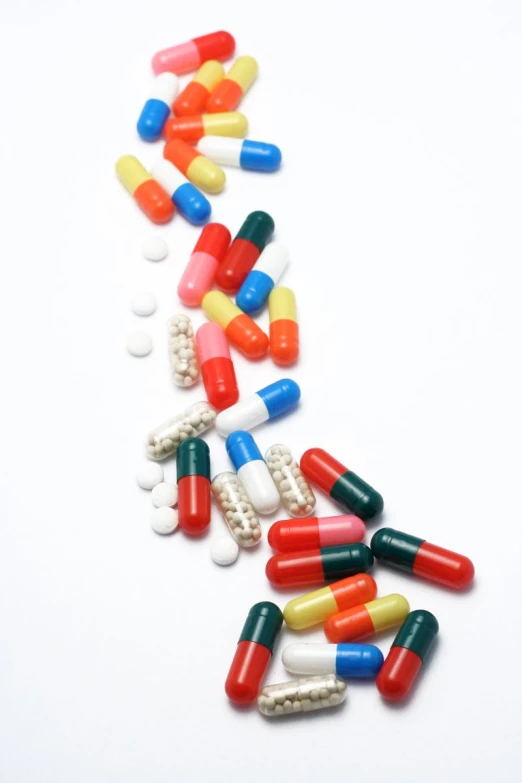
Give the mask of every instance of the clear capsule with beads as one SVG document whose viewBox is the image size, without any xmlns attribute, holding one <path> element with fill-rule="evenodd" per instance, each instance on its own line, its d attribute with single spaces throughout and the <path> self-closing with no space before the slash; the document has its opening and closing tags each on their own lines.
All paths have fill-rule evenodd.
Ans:
<svg viewBox="0 0 522 783">
<path fill-rule="evenodd" d="M 216 417 L 216 411 L 206 400 L 194 404 L 181 413 L 164 422 L 149 433 L 147 440 L 147 455 L 149 459 L 160 460 L 175 455 L 181 442 L 188 439 L 200 436 L 207 430 L 214 425 Z"/>
<path fill-rule="evenodd" d="M 341 704 L 346 699 L 346 683 L 332 673 L 318 676 L 305 677 L 279 684 L 265 686 L 258 697 L 258 709 L 264 715 L 269 717 L 316 711 Z"/>
<path fill-rule="evenodd" d="M 188 388 L 195 384 L 199 378 L 199 365 L 197 357 L 194 332 L 190 318 L 182 313 L 172 317 L 168 323 L 168 348 L 173 380 L 175 384 L 181 387 Z"/>
<path fill-rule="evenodd" d="M 224 472 L 217 475 L 212 481 L 211 490 L 222 516 L 238 545 L 247 548 L 254 546 L 261 540 L 261 528 L 259 520 L 246 490 L 239 477 L 234 472 Z"/>
<path fill-rule="evenodd" d="M 300 518 L 309 516 L 314 510 L 316 503 L 316 498 L 310 485 L 304 476 L 297 461 L 293 456 L 290 449 L 282 444 L 277 444 L 270 447 L 265 454 L 265 458 L 269 471 L 281 497 L 282 504 L 291 516 Z"/>
</svg>

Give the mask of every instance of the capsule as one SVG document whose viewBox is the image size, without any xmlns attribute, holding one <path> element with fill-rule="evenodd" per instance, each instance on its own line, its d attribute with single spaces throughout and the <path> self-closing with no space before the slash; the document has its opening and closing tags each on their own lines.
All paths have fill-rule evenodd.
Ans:
<svg viewBox="0 0 522 783">
<path fill-rule="evenodd" d="M 258 698 L 258 708 L 261 713 L 268 717 L 315 711 L 339 705 L 346 699 L 346 683 L 332 674 L 321 675 L 296 679 L 288 682 L 266 686 L 262 690 Z"/>
<path fill-rule="evenodd" d="M 472 581 L 474 577 L 474 566 L 469 558 L 446 549 L 434 545 L 414 536 L 389 528 L 383 528 L 375 533 L 371 542 L 371 546 L 374 556 L 385 564 L 427 579 L 450 588 L 459 589 L 467 587 Z"/>
<path fill-rule="evenodd" d="M 438 621 L 433 614 L 425 610 L 414 610 L 407 616 L 397 634 L 377 678 L 376 684 L 380 693 L 386 700 L 399 701 L 405 698 L 408 694 L 419 673 L 425 658 L 435 639 L 439 629 Z"/>
<path fill-rule="evenodd" d="M 177 451 L 176 459 L 178 496 L 178 519 L 180 528 L 187 534 L 193 536 L 201 535 L 206 529 L 210 523 L 211 516 L 210 495 L 210 458 L 208 445 L 199 438 L 189 438 L 181 443 Z"/>
<path fill-rule="evenodd" d="M 301 468 L 306 476 L 338 503 L 365 521 L 371 519 L 383 511 L 383 497 L 368 484 L 322 449 L 313 447 L 304 453 L 301 459 Z"/>
<path fill-rule="evenodd" d="M 372 678 L 377 676 L 384 662 L 383 654 L 376 646 L 365 644 L 351 644 L 298 643 L 287 646 L 284 650 L 282 656 L 283 666 L 292 673 L 313 675 L 322 674 L 335 674 L 340 677 Z"/>
<path fill-rule="evenodd" d="M 133 197 L 143 211 L 152 222 L 160 224 L 168 222 L 174 214 L 175 208 L 169 195 L 156 180 L 152 177 L 135 157 L 130 155 L 124 155 L 117 160 L 115 169 L 118 177 L 126 189 Z"/>
<path fill-rule="evenodd" d="M 270 602 L 261 602 L 254 605 L 250 610 L 241 634 L 225 685 L 226 694 L 231 701 L 238 704 L 249 704 L 256 699 L 271 658 L 283 621 L 282 611 L 274 604 Z"/>
<path fill-rule="evenodd" d="M 310 517 L 306 519 L 290 519 L 277 521 L 271 525 L 268 535 L 268 542 L 273 550 L 280 553 L 291 552 L 362 542 L 366 531 L 364 523 L 357 517 L 353 515 L 341 515 L 330 517 Z M 268 466 L 270 471 L 270 463 L 265 455 Z M 272 473 L 273 478 L 277 486 L 277 481 Z"/>
<path fill-rule="evenodd" d="M 265 305 L 274 286 L 282 275 L 289 263 L 288 250 L 279 242 L 270 242 L 261 253 L 253 268 L 246 277 L 240 288 L 236 297 L 236 303 L 243 311 L 249 314 L 257 313 Z"/>
<path fill-rule="evenodd" d="M 181 442 L 189 438 L 197 437 L 210 428 L 215 423 L 216 411 L 206 400 L 194 404 L 181 413 L 175 416 L 158 426 L 147 437 L 147 458 L 154 460 L 161 460 L 167 457 L 175 455 Z"/>
<path fill-rule="evenodd" d="M 248 215 L 229 248 L 222 263 L 219 268 L 216 277 L 217 286 L 230 293 L 237 292 L 268 242 L 274 230 L 275 226 L 273 219 L 268 213 L 261 211 L 255 211 Z"/>
<path fill-rule="evenodd" d="M 209 60 L 200 67 L 193 78 L 178 96 L 172 105 L 173 113 L 177 116 L 187 116 L 200 114 L 204 110 L 206 102 L 210 94 L 214 89 L 224 78 L 224 69 L 220 62 L 213 60 Z"/>
<path fill-rule="evenodd" d="M 280 494 L 282 505 L 293 517 L 303 518 L 312 513 L 316 504 L 315 496 L 310 486 L 304 477 L 297 462 L 288 447 L 282 444 L 275 444 L 269 448 L 265 454 L 265 460 L 273 480 Z M 299 551 L 307 547 L 294 546 L 290 551 Z"/>
<path fill-rule="evenodd" d="M 203 114 L 169 118 L 164 125 L 164 136 L 167 141 L 177 139 L 192 143 L 198 142 L 203 137 L 207 135 L 230 137 L 241 139 L 245 137 L 248 130 L 248 121 L 244 114 L 237 112 L 228 112 L 212 115 Z"/>
<path fill-rule="evenodd" d="M 391 594 L 384 597 L 342 611 L 330 617 L 326 622 L 324 627 L 325 633 L 329 641 L 334 643 L 356 641 L 366 638 L 374 634 L 388 629 L 402 622 L 410 610 L 408 602 L 401 594 Z"/>
<path fill-rule="evenodd" d="M 151 65 L 154 73 L 158 74 L 167 71 L 180 75 L 196 70 L 205 62 L 209 60 L 223 61 L 233 56 L 235 49 L 235 41 L 232 35 L 225 31 L 218 31 L 160 51 L 153 56 Z"/>
<path fill-rule="evenodd" d="M 271 356 L 275 363 L 282 366 L 287 366 L 295 363 L 299 355 L 299 329 L 295 296 L 292 290 L 286 287 L 276 287 L 271 292 L 268 299 L 269 305 L 269 317 L 270 325 L 269 329 L 270 349 Z"/>
<path fill-rule="evenodd" d="M 239 394 L 234 366 L 232 362 L 226 336 L 222 328 L 217 323 L 207 323 L 198 328 L 196 335 L 196 344 L 203 381 L 208 400 L 218 411 L 233 405 L 237 401 Z"/>
<path fill-rule="evenodd" d="M 222 472 L 211 481 L 211 490 L 223 518 L 236 542 L 242 547 L 249 548 L 259 543 L 262 534 L 259 520 L 246 490 L 242 482 L 234 472 Z"/>
<path fill-rule="evenodd" d="M 250 171 L 270 173 L 277 171 L 280 167 L 282 159 L 281 150 L 274 144 L 247 139 L 240 139 L 210 135 L 206 135 L 198 141 L 197 146 L 198 150 L 219 165 L 237 167 Z"/>
<path fill-rule="evenodd" d="M 225 226 L 219 223 L 209 223 L 202 231 L 192 253 L 178 285 L 177 291 L 179 299 L 187 306 L 200 306 L 204 296 L 212 287 L 217 269 L 225 254 L 231 240 L 231 234 Z"/>
<path fill-rule="evenodd" d="M 233 64 L 222 81 L 213 90 L 206 103 L 206 110 L 211 113 L 232 111 L 237 108 L 246 93 L 254 82 L 258 72 L 258 63 L 252 56 L 241 56 Z"/>
<path fill-rule="evenodd" d="M 224 187 L 226 179 L 224 172 L 211 161 L 203 156 L 187 143 L 178 138 L 167 143 L 164 148 L 163 155 L 169 161 L 188 179 L 199 188 L 211 194 L 219 193 Z"/>
<path fill-rule="evenodd" d="M 320 623 L 324 623 L 329 617 L 342 611 L 374 599 L 377 593 L 377 586 L 373 578 L 369 574 L 361 573 L 354 576 L 348 577 L 335 582 L 330 585 L 308 593 L 292 600 L 287 603 L 284 610 L 284 618 L 287 625 L 294 630 L 301 630 Z"/>
<path fill-rule="evenodd" d="M 226 440 L 226 448 L 229 456 L 239 477 L 243 484 L 255 510 L 261 514 L 271 514 L 279 507 L 279 495 L 257 445 L 251 435 L 247 432 L 239 430 L 230 434 Z"/>
<path fill-rule="evenodd" d="M 250 317 L 244 313 L 224 294 L 218 291 L 209 291 L 203 298 L 201 305 L 208 318 L 217 323 L 223 328 L 228 340 L 249 359 L 258 359 L 263 357 L 268 349 L 268 337 Z"/>
<path fill-rule="evenodd" d="M 200 374 L 193 328 L 190 318 L 184 314 L 179 314 L 172 317 L 168 323 L 168 348 L 173 380 L 176 385 L 185 388 L 189 388 L 197 382 Z"/>
<path fill-rule="evenodd" d="M 171 162 L 165 159 L 161 159 L 151 168 L 151 174 L 160 184 L 170 196 L 173 203 L 183 217 L 194 225 L 203 225 L 209 219 L 211 212 L 211 206 L 208 200 L 195 185 L 187 181 Z"/>
<path fill-rule="evenodd" d="M 276 554 L 269 559 L 266 565 L 265 571 L 267 578 L 271 584 L 277 587 L 289 588 L 320 584 L 361 573 L 370 571 L 373 565 L 373 556 L 370 549 L 362 543 L 348 545 L 323 548 L 292 553 Z"/>
<path fill-rule="evenodd" d="M 288 379 L 280 379 L 222 412 L 218 416 L 216 422 L 217 429 L 220 435 L 225 436 L 238 429 L 249 430 L 268 420 L 273 419 L 293 409 L 298 404 L 300 397 L 300 388 L 295 381 Z"/>
<path fill-rule="evenodd" d="M 151 142 L 155 141 L 161 137 L 164 126 L 169 116 L 173 102 L 178 92 L 179 86 L 179 82 L 178 77 L 171 73 L 162 73 L 155 78 L 154 85 L 150 95 L 143 108 L 137 123 L 137 131 L 142 140 Z"/>
</svg>

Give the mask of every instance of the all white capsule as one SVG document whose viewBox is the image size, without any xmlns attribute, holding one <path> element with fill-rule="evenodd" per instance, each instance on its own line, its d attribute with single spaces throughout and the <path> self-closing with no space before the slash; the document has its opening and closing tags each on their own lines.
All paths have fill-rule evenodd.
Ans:
<svg viewBox="0 0 522 783">
<path fill-rule="evenodd" d="M 247 432 L 240 430 L 232 433 L 227 437 L 226 444 L 227 451 L 239 477 L 243 484 L 255 510 L 261 514 L 272 514 L 279 506 L 280 499 L 279 493 L 271 477 L 267 466 L 257 445 L 251 435 Z"/>
</svg>

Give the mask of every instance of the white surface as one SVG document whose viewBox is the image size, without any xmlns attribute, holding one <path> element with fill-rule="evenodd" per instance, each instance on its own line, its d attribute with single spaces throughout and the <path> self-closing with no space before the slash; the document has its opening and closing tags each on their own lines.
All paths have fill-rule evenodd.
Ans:
<svg viewBox="0 0 522 783">
<path fill-rule="evenodd" d="M 153 462 L 145 461 L 140 464 L 136 474 L 136 479 L 139 486 L 144 489 L 151 490 L 163 481 L 164 473 L 162 466 Z"/>
<path fill-rule="evenodd" d="M 151 495 L 151 499 L 154 506 L 159 507 L 165 506 L 172 507 L 177 504 L 178 496 L 178 492 L 177 485 L 167 482 L 162 482 L 153 488 Z"/>
<path fill-rule="evenodd" d="M 178 512 L 172 508 L 166 506 L 162 506 L 158 508 L 155 508 L 151 515 L 151 525 L 154 531 L 159 534 L 164 535 L 172 533 L 178 526 Z"/>
<path fill-rule="evenodd" d="M 218 565 L 223 566 L 227 566 L 232 564 L 237 560 L 239 553 L 239 547 L 236 541 L 229 535 L 224 535 L 213 539 L 210 545 L 210 552 L 212 560 Z"/>
<path fill-rule="evenodd" d="M 169 250 L 167 243 L 161 237 L 155 236 L 149 236 L 142 245 L 142 251 L 145 258 L 150 261 L 162 261 L 167 257 Z M 157 142 L 160 144 L 163 142 Z"/>
<path fill-rule="evenodd" d="M 126 345 L 129 353 L 136 357 L 143 357 L 148 355 L 153 349 L 153 342 L 151 337 L 148 333 L 141 331 L 137 331 L 132 333 L 128 336 Z"/>
<path fill-rule="evenodd" d="M 353 780 L 371 783 L 516 783 L 522 774 L 519 592 L 522 533 L 519 508 L 521 421 L 522 6 L 518 0 L 327 2 L 303 7 L 266 0 L 261 11 L 232 0 L 183 6 L 165 0 L 142 3 L 59 0 L 5 0 L 1 12 L 0 43 L 5 120 L 0 127 L 3 271 L 2 325 L 2 436 L 0 554 L 0 778 L 3 783 L 200 783 L 210 778 L 217 783 Z M 159 150 L 136 139 L 135 123 L 150 81 L 150 56 L 161 48 L 222 27 L 236 33 L 239 53 L 256 55 L 261 75 L 240 106 L 250 120 L 251 136 L 280 144 L 285 162 L 276 175 L 229 170 L 226 192 L 212 199 L 214 215 L 235 233 L 249 210 L 268 209 L 293 260 L 286 279 L 298 296 L 303 356 L 291 375 L 303 388 L 298 410 L 255 430 L 261 450 L 280 440 L 299 458 L 310 445 L 326 447 L 384 494 L 384 523 L 461 551 L 475 560 L 476 586 L 460 596 L 376 565 L 380 594 L 404 591 L 414 608 L 428 608 L 440 619 L 441 636 L 412 701 L 397 709 L 383 704 L 372 683 L 350 683 L 344 708 L 274 722 L 228 706 L 222 687 L 248 608 L 258 600 L 288 601 L 265 581 L 267 519 L 261 544 L 228 569 L 214 567 L 208 555 L 209 540 L 154 536 L 149 528 L 150 497 L 136 486 L 135 473 L 149 429 L 201 397 L 201 387 L 179 391 L 170 381 L 164 325 L 176 306 L 176 285 L 200 232 L 181 219 L 154 229 L 114 176 L 115 158 L 133 152 L 149 167 Z M 155 291 L 160 305 L 149 326 L 158 350 L 136 362 L 125 351 L 131 292 L 139 288 Z M 232 350 L 242 393 L 261 388 L 278 374 L 269 359 L 251 364 Z M 280 659 L 282 648 L 294 641 L 324 641 L 321 631 L 299 634 L 284 630 L 266 682 L 288 680 Z M 172 252 L 162 265 L 146 264 L 141 243 L 154 232 L 168 239 Z M 221 437 L 209 431 L 213 475 L 230 467 Z M 317 513 L 327 516 L 339 510 L 318 491 Z M 374 640 L 386 653 L 394 632 Z M 164 478 L 175 481 L 175 465 L 168 459 Z M 224 524 L 213 507 L 212 533 Z M 205 320 L 199 310 L 192 311 L 195 328 Z"/>
<path fill-rule="evenodd" d="M 131 308 L 134 314 L 143 317 L 149 316 L 153 314 L 157 307 L 157 301 L 156 297 L 153 293 L 145 291 L 140 292 L 136 292 L 131 299 Z"/>
</svg>

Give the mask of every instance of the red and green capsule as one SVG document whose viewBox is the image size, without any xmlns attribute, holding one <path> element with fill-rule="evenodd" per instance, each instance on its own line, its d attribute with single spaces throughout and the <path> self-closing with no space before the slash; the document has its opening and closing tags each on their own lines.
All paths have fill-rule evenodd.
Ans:
<svg viewBox="0 0 522 783">
<path fill-rule="evenodd" d="M 416 610 L 409 613 L 401 626 L 381 669 L 377 677 L 376 684 L 381 695 L 386 699 L 392 701 L 400 701 L 407 696 L 417 677 L 423 664 L 424 660 L 436 637 L 439 629 L 438 621 L 433 614 L 425 610 Z"/>
<path fill-rule="evenodd" d="M 210 486 L 210 458 L 208 445 L 199 438 L 189 438 L 181 443 L 177 451 L 178 518 L 179 525 L 184 532 L 193 536 L 201 535 L 209 525 L 211 517 Z"/>
<path fill-rule="evenodd" d="M 293 553 L 276 554 L 268 560 L 265 571 L 268 579 L 274 586 L 287 588 L 322 584 L 342 579 L 346 577 L 370 571 L 373 565 L 373 556 L 371 550 L 361 542 L 349 545 L 328 547 Z"/>
</svg>

